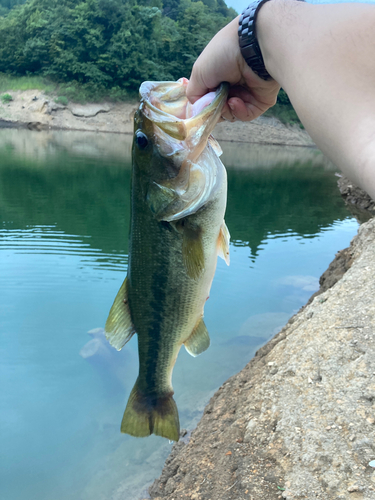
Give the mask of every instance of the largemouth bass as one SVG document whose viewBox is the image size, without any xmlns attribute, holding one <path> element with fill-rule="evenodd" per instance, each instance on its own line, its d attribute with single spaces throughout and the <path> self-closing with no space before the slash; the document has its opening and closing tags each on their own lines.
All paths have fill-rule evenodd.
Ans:
<svg viewBox="0 0 375 500">
<path fill-rule="evenodd" d="M 135 332 L 138 336 L 139 374 L 128 401 L 121 425 L 121 431 L 141 438 L 153 433 L 175 441 L 179 440 L 179 419 L 172 386 L 172 371 L 182 343 L 191 355 L 196 356 L 208 348 L 210 340 L 203 318 L 203 311 L 215 272 L 218 254 L 229 264 L 229 234 L 224 221 L 227 190 L 226 171 L 218 156 L 221 150 L 210 134 L 219 119 L 229 88 L 225 83 L 214 93 L 210 93 L 192 106 L 186 97 L 187 79 L 181 79 L 177 82 L 144 82 L 140 88 L 141 103 L 134 120 L 134 127 L 130 242 L 128 272 L 110 311 L 105 328 L 107 339 L 119 351 Z"/>
</svg>

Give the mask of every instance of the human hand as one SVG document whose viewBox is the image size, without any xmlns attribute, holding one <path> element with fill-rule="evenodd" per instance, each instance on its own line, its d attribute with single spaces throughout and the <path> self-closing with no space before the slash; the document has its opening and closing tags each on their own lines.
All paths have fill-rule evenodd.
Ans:
<svg viewBox="0 0 375 500">
<path fill-rule="evenodd" d="M 221 116 L 226 120 L 233 121 L 237 119 L 243 121 L 250 121 L 255 119 L 276 103 L 277 95 L 280 88 L 279 84 L 274 80 L 265 81 L 253 72 L 241 55 L 238 40 L 238 17 L 218 32 L 206 47 L 197 60 L 194 65 L 187 89 L 187 98 L 193 103 L 209 91 L 218 87 L 222 81 L 228 81 L 231 85 L 228 99 Z"/>
</svg>

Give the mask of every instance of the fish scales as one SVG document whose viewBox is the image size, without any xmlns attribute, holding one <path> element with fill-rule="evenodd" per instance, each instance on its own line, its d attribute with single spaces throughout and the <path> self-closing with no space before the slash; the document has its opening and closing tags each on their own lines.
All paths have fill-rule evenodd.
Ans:
<svg viewBox="0 0 375 500">
<path fill-rule="evenodd" d="M 144 220 L 142 206 L 138 217 L 137 201 L 133 199 L 134 226 L 132 228 L 130 246 L 131 261 L 129 265 L 128 281 L 129 285 L 128 295 L 133 321 L 137 325 L 140 365 L 139 381 L 149 386 L 157 380 L 161 390 L 170 390 L 167 369 L 170 365 L 175 354 L 173 346 L 179 347 L 190 335 L 195 325 L 196 318 L 191 316 L 191 311 L 201 308 L 203 291 L 199 282 L 190 278 L 183 265 L 181 234 L 157 222 L 151 215 Z M 204 208 L 204 216 L 211 221 L 212 233 L 218 234 L 222 220 L 214 221 L 217 208 L 215 203 L 210 203 L 211 207 Z M 153 248 L 153 259 L 142 249 L 146 248 Z M 201 212 L 195 218 L 203 217 Z M 212 236 L 208 234 L 207 239 L 211 240 Z M 136 189 L 132 194 L 136 198 Z M 145 310 L 149 311 L 147 315 L 143 314 Z M 209 261 L 209 251 L 206 257 Z M 155 377 L 151 376 L 154 370 Z"/>
<path fill-rule="evenodd" d="M 209 346 L 209 337 L 203 321 L 203 309 L 208 296 L 215 270 L 218 253 L 228 259 L 228 233 L 223 219 L 226 205 L 226 172 L 214 149 L 215 143 L 207 140 L 219 116 L 227 94 L 226 88 L 221 88 L 212 99 L 212 104 L 190 119 L 177 118 L 176 127 L 163 110 L 163 96 L 168 95 L 169 84 L 175 91 L 176 82 L 163 83 L 164 87 L 157 94 L 158 83 L 146 82 L 139 111 L 135 115 L 135 135 L 133 147 L 132 202 L 128 273 L 110 312 L 105 328 L 107 337 L 118 350 L 136 333 L 138 337 L 139 375 L 129 398 L 121 426 L 122 432 L 141 437 L 153 433 L 174 440 L 179 439 L 179 421 L 177 408 L 173 399 L 172 370 L 183 343 L 190 354 L 197 355 Z M 177 90 L 180 100 L 185 94 L 186 80 L 179 80 Z M 186 113 L 179 103 L 178 114 Z M 189 106 L 185 96 L 185 109 Z M 190 127 L 189 135 L 184 130 Z M 167 103 L 169 113 L 172 107 Z"/>
</svg>

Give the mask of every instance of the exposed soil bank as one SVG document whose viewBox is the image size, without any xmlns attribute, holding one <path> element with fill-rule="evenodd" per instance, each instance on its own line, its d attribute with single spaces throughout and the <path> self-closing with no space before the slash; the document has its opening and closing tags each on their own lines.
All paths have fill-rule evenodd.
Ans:
<svg viewBox="0 0 375 500">
<path fill-rule="evenodd" d="M 368 465 L 375 457 L 375 248 L 375 219 L 361 226 L 349 249 L 340 252 L 330 267 L 332 272 L 325 272 L 325 286 L 333 286 L 316 297 L 312 302 L 295 315 L 273 340 L 263 347 L 242 371 L 227 381 L 212 398 L 196 430 L 175 445 L 161 476 L 150 489 L 151 497 L 156 499 L 237 500 L 243 499 L 264 500 L 278 499 L 375 500 L 375 469 Z"/>
<path fill-rule="evenodd" d="M 29 90 L 23 91 L 7 92 L 13 97 L 13 101 L 0 105 L 0 127 L 25 127 L 36 130 L 51 129 L 81 130 L 97 132 L 107 132 L 132 134 L 134 114 L 138 106 L 138 102 L 130 103 L 115 103 L 87 104 L 83 105 L 70 103 L 66 106 L 55 103 L 53 98 L 39 91 Z M 302 130 L 298 127 L 289 127 L 284 125 L 276 119 L 262 117 L 250 123 L 237 122 L 233 124 L 224 122 L 219 124 L 215 130 L 215 137 L 219 140 L 268 144 L 276 144 L 294 146 L 315 146 L 306 131 Z"/>
</svg>

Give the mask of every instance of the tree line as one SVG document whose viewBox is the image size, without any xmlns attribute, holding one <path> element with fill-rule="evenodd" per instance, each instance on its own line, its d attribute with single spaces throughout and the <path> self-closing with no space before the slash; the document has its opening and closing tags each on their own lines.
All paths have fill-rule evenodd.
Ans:
<svg viewBox="0 0 375 500">
<path fill-rule="evenodd" d="M 33 74 L 40 75 L 57 82 L 74 82 L 89 87 L 104 89 L 122 89 L 131 93 L 136 92 L 143 80 L 175 80 L 183 76 L 189 76 L 193 63 L 213 35 L 236 16 L 236 12 L 226 6 L 224 0 L 30 0 L 0 0 L 0 72 L 18 76 Z"/>
</svg>

